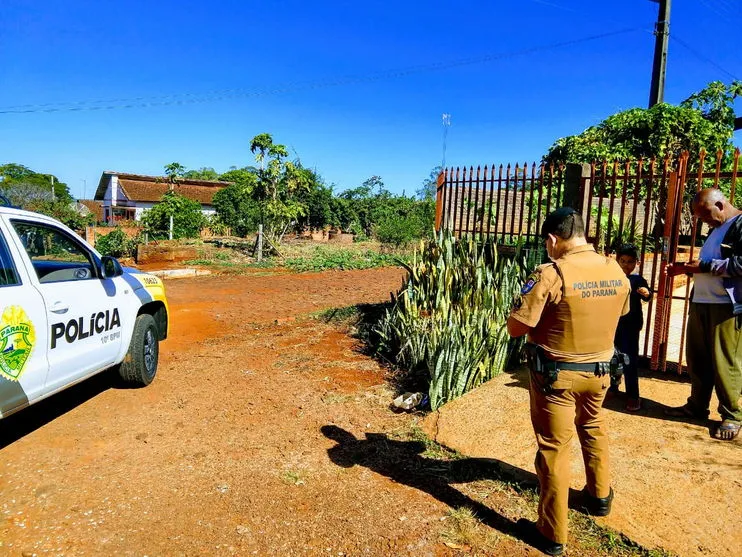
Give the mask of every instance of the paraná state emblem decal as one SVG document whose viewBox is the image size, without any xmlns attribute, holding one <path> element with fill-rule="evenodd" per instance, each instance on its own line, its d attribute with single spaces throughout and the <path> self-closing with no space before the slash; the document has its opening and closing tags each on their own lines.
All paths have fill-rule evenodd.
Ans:
<svg viewBox="0 0 742 557">
<path fill-rule="evenodd" d="M 12 381 L 19 380 L 31 355 L 36 341 L 34 326 L 21 306 L 8 306 L 3 311 L 0 321 L 0 376 Z"/>
</svg>

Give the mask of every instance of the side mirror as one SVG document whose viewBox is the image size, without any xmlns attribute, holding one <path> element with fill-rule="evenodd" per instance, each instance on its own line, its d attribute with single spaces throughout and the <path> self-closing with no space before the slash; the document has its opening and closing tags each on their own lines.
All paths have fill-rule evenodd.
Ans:
<svg viewBox="0 0 742 557">
<path fill-rule="evenodd" d="M 101 259 L 101 275 L 103 279 L 108 279 L 120 276 L 123 274 L 123 270 L 120 264 L 116 258 L 109 256 L 103 256 Z"/>
</svg>

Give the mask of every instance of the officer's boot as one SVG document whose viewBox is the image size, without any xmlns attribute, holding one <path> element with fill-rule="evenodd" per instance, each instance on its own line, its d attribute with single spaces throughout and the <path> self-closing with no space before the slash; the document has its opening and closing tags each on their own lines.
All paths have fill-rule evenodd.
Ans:
<svg viewBox="0 0 742 557">
<path fill-rule="evenodd" d="M 583 510 L 590 515 L 598 517 L 604 517 L 610 514 L 612 503 L 614 496 L 614 492 L 612 488 L 610 490 L 609 496 L 602 498 L 595 497 L 591 495 L 586 486 L 583 490 L 583 499 L 582 510 Z"/>
</svg>

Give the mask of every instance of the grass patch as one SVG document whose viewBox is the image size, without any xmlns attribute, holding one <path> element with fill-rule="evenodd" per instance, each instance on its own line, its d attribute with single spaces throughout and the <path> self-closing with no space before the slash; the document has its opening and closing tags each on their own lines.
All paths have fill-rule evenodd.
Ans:
<svg viewBox="0 0 742 557">
<path fill-rule="evenodd" d="M 487 555 L 494 555 L 500 536 L 493 530 L 481 522 L 469 507 L 461 507 L 456 509 L 450 509 L 445 516 L 445 526 L 441 534 L 441 538 L 446 546 L 456 550 L 472 551 L 476 554 L 482 552 Z"/>
<path fill-rule="evenodd" d="M 300 471 L 290 470 L 286 470 L 282 472 L 281 477 L 282 482 L 288 485 L 300 486 L 306 484 L 306 479 L 304 473 Z"/>
<path fill-rule="evenodd" d="M 358 306 L 353 305 L 353 306 L 331 308 L 315 312 L 309 315 L 314 318 L 323 321 L 326 323 L 343 323 L 351 321 L 357 321 L 360 317 L 361 314 Z"/>
<path fill-rule="evenodd" d="M 579 540 L 581 548 L 593 552 L 620 557 L 674 557 L 675 554 L 662 549 L 647 549 L 639 545 L 621 533 L 611 529 L 600 526 L 593 519 L 578 512 L 570 511 L 570 527 Z"/>
<path fill-rule="evenodd" d="M 422 444 L 425 448 L 424 452 L 420 453 L 421 456 L 442 461 L 450 461 L 463 459 L 466 457 L 458 452 L 447 448 L 432 440 L 420 427 L 414 420 L 409 425 L 402 429 L 391 432 L 389 437 L 396 440 L 413 442 Z"/>
<path fill-rule="evenodd" d="M 337 393 L 330 392 L 325 394 L 321 397 L 321 401 L 325 404 L 329 405 L 334 404 L 341 404 L 349 401 L 354 399 L 353 395 Z"/>
</svg>

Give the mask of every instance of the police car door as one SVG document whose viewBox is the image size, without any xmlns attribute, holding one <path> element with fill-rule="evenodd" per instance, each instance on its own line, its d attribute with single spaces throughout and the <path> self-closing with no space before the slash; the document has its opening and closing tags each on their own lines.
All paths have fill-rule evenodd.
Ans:
<svg viewBox="0 0 742 557">
<path fill-rule="evenodd" d="M 98 279 L 97 258 L 74 234 L 49 222 L 11 218 L 10 222 L 25 253 L 29 269 L 44 300 L 49 326 L 49 349 L 48 353 L 49 371 L 46 389 L 52 391 L 113 364 L 121 349 L 121 317 L 116 303 L 123 297 L 117 295 L 117 284 L 112 279 Z"/>
<path fill-rule="evenodd" d="M 17 253 L 13 249 L 13 244 L 8 242 L 9 232 L 0 217 L 0 414 L 5 415 L 24 406 L 41 395 L 47 375 L 48 367 L 46 349 L 48 345 L 48 333 L 45 309 L 41 295 L 32 285 L 23 266 L 16 264 Z"/>
</svg>

